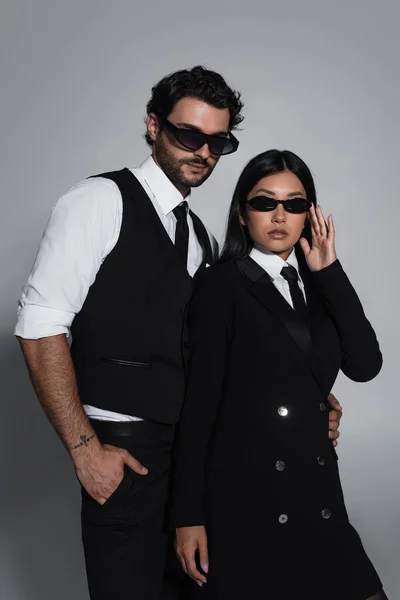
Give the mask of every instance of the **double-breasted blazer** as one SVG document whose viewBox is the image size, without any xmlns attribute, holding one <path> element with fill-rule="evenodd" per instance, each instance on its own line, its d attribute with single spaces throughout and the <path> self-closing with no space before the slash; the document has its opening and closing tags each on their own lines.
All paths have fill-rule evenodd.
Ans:
<svg viewBox="0 0 400 600">
<path fill-rule="evenodd" d="M 238 261 L 217 265 L 208 269 L 197 278 L 188 314 L 190 344 L 186 396 L 178 428 L 172 514 L 174 526 L 206 525 L 215 562 L 223 564 L 222 554 L 229 555 L 229 539 L 219 548 L 218 536 L 221 531 L 229 538 L 229 527 L 237 529 L 235 538 L 248 548 L 251 543 L 259 546 L 260 530 L 277 546 L 284 540 L 286 545 L 302 532 L 314 532 L 323 553 L 327 532 L 342 531 L 342 539 L 350 530 L 338 473 L 337 457 L 328 434 L 329 405 L 326 400 L 340 370 L 354 382 L 367 382 L 378 374 L 382 365 L 382 355 L 373 329 L 366 317 L 357 295 L 338 260 L 320 272 L 310 272 L 302 260 L 301 272 L 307 300 L 308 322 L 304 322 L 277 290 L 268 274 L 248 256 Z M 255 538 L 249 535 L 250 522 L 259 529 Z"/>
</svg>

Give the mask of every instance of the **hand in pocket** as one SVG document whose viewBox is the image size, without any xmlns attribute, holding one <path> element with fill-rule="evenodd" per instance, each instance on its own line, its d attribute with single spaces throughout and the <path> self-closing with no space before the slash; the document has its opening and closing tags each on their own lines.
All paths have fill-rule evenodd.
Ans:
<svg viewBox="0 0 400 600">
<path fill-rule="evenodd" d="M 75 467 L 78 479 L 88 494 L 101 505 L 107 501 L 117 489 L 123 480 L 125 464 L 139 475 L 146 475 L 148 471 L 145 467 L 126 450 L 109 445 L 100 445 L 94 453 L 82 455 L 75 459 Z"/>
</svg>

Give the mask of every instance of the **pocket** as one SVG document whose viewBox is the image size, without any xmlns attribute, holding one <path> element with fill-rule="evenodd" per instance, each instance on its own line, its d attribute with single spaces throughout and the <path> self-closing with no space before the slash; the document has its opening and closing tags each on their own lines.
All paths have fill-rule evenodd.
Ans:
<svg viewBox="0 0 400 600">
<path fill-rule="evenodd" d="M 135 484 L 132 472 L 125 464 L 123 477 L 116 488 L 105 502 L 106 503 L 101 504 L 91 497 L 81 484 L 81 494 L 84 507 L 92 512 L 94 506 L 96 510 L 104 511 L 109 508 L 121 506 L 129 504 L 131 496 L 133 495 Z"/>
<path fill-rule="evenodd" d="M 105 502 L 105 503 L 99 506 L 103 509 L 121 504 L 125 504 L 125 500 L 126 496 L 130 497 L 134 487 L 134 480 L 130 469 L 125 464 L 123 477 L 117 487 Z"/>
<path fill-rule="evenodd" d="M 117 365 L 124 366 L 139 368 L 147 368 L 145 369 L 151 368 L 151 364 L 146 362 L 131 361 L 127 360 L 119 359 L 104 357 L 100 357 L 100 362 Z"/>
</svg>

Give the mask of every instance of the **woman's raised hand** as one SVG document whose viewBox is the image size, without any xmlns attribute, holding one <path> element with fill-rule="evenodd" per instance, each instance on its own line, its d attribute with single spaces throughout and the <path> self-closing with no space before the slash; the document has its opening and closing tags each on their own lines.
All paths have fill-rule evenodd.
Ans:
<svg viewBox="0 0 400 600">
<path fill-rule="evenodd" d="M 310 222 L 312 234 L 312 244 L 311 249 L 308 241 L 304 238 L 300 238 L 300 244 L 304 253 L 307 264 L 311 271 L 318 271 L 331 265 L 337 258 L 335 248 L 335 232 L 332 215 L 329 215 L 327 225 L 320 207 L 315 208 L 314 205 L 310 209 Z"/>
</svg>

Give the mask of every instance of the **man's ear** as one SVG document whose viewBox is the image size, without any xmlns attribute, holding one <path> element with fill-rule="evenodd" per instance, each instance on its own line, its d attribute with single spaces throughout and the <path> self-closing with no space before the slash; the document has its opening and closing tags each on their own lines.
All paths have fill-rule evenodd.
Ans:
<svg viewBox="0 0 400 600">
<path fill-rule="evenodd" d="M 155 141 L 158 134 L 160 130 L 160 126 L 158 117 L 154 113 L 150 113 L 147 118 L 146 123 L 147 127 L 147 131 L 149 135 L 153 142 Z"/>
</svg>

